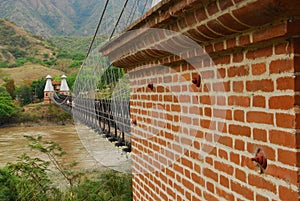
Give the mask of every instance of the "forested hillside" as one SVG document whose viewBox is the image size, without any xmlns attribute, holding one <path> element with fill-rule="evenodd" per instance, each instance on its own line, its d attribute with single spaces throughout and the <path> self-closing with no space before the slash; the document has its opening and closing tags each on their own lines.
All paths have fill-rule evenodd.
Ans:
<svg viewBox="0 0 300 201">
<path fill-rule="evenodd" d="M 0 0 L 0 18 L 6 18 L 16 23 L 20 26 L 34 34 L 47 37 L 52 36 L 89 36 L 93 35 L 105 3 L 105 0 L 40 0 Z M 139 16 L 144 9 L 146 1 L 147 5 L 146 11 L 150 7 L 152 0 L 139 0 L 137 1 L 129 1 L 124 13 L 124 18 L 122 18 L 120 23 L 121 29 L 127 26 L 129 21 L 133 20 Z M 105 30 L 102 30 L 102 34 L 111 31 L 121 11 L 125 1 L 121 0 L 111 0 L 107 9 L 107 14 L 105 18 L 105 24 L 106 22 Z M 131 17 L 134 11 L 135 15 Z"/>
<path fill-rule="evenodd" d="M 23 66 L 26 62 L 37 63 L 47 65 L 52 65 L 54 60 L 57 59 L 58 49 L 53 46 L 49 43 L 41 39 L 40 37 L 30 34 L 24 30 L 13 23 L 4 19 L 0 19 L 0 68 L 11 67 Z"/>
<path fill-rule="evenodd" d="M 42 38 L 31 34 L 9 21 L 0 18 L 0 86 L 7 80 L 13 79 L 16 85 L 29 84 L 34 80 L 37 80 L 42 78 L 49 74 L 53 76 L 61 76 L 62 74 L 75 75 L 85 57 L 86 50 L 83 50 L 84 54 L 77 51 L 70 52 L 67 50 L 76 49 L 84 49 L 84 45 L 89 45 L 89 40 L 87 37 L 86 41 L 77 43 L 77 47 L 72 46 L 74 40 L 67 40 L 63 43 L 57 41 L 58 44 L 64 44 L 60 47 L 71 47 L 69 48 L 61 48 L 56 46 L 55 42 L 42 40 Z"/>
</svg>

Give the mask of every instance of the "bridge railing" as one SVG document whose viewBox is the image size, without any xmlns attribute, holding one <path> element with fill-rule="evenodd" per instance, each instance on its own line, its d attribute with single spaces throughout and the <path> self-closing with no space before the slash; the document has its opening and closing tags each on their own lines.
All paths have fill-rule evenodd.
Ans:
<svg viewBox="0 0 300 201">
<path fill-rule="evenodd" d="M 66 111 L 74 116 L 75 119 L 88 126 L 95 130 L 97 132 L 106 135 L 110 141 L 117 141 L 116 146 L 122 146 L 126 145 L 130 151 L 131 142 L 130 127 L 129 100 L 120 101 L 99 99 L 79 98 L 74 97 L 61 94 L 57 94 L 52 97 L 56 104 L 57 104 Z"/>
</svg>

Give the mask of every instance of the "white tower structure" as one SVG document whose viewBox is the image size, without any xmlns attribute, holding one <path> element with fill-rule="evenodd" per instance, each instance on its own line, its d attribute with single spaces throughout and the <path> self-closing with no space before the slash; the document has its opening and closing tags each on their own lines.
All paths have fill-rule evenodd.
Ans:
<svg viewBox="0 0 300 201">
<path fill-rule="evenodd" d="M 68 78 L 64 75 L 62 75 L 61 78 L 60 93 L 60 94 L 69 95 L 70 95 L 70 90 L 67 83 L 66 78 Z"/>
<path fill-rule="evenodd" d="M 44 90 L 44 104 L 48 104 L 51 103 L 51 99 L 50 98 L 54 93 L 54 89 L 52 83 L 52 77 L 49 75 L 47 75 L 46 80 L 46 84 Z"/>
</svg>

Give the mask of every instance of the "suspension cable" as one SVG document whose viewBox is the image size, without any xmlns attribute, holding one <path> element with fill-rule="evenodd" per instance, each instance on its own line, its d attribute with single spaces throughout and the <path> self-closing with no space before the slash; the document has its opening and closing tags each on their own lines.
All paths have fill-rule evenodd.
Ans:
<svg viewBox="0 0 300 201">
<path fill-rule="evenodd" d="M 121 12 L 117 21 L 111 34 L 109 40 L 112 38 L 116 29 L 123 14 L 128 2 L 128 0 L 126 0 L 126 1 Z"/>
<path fill-rule="evenodd" d="M 146 0 L 146 1 L 143 8 L 142 13 L 143 14 L 144 14 L 146 7 L 148 3 L 148 0 Z"/>
<path fill-rule="evenodd" d="M 104 17 L 104 15 L 106 11 L 108 4 L 110 0 L 106 0 L 106 2 L 100 18 L 95 32 L 91 43 L 87 53 L 86 58 L 87 58 L 90 53 L 91 50 L 96 37 L 101 24 Z"/>
<path fill-rule="evenodd" d="M 137 0 L 135 0 L 134 5 L 133 3 L 133 8 L 131 10 L 126 23 L 126 25 L 127 27 L 130 20 L 131 17 L 132 19 L 135 14 L 136 10 L 136 9 L 138 5 Z M 132 14 L 132 18 L 131 16 Z"/>
</svg>

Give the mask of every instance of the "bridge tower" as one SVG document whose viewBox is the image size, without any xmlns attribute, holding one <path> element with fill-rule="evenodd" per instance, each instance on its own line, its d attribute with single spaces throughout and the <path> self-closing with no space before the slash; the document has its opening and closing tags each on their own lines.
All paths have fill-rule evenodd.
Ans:
<svg viewBox="0 0 300 201">
<path fill-rule="evenodd" d="M 58 93 L 65 95 L 70 95 L 70 90 L 67 83 L 66 78 L 68 78 L 64 75 L 62 75 L 61 78 L 60 92 Z"/>
<path fill-rule="evenodd" d="M 44 90 L 44 104 L 49 104 L 51 103 L 51 99 L 50 98 L 54 93 L 54 89 L 52 83 L 52 77 L 49 75 L 47 75 L 46 80 L 46 84 Z"/>
</svg>

